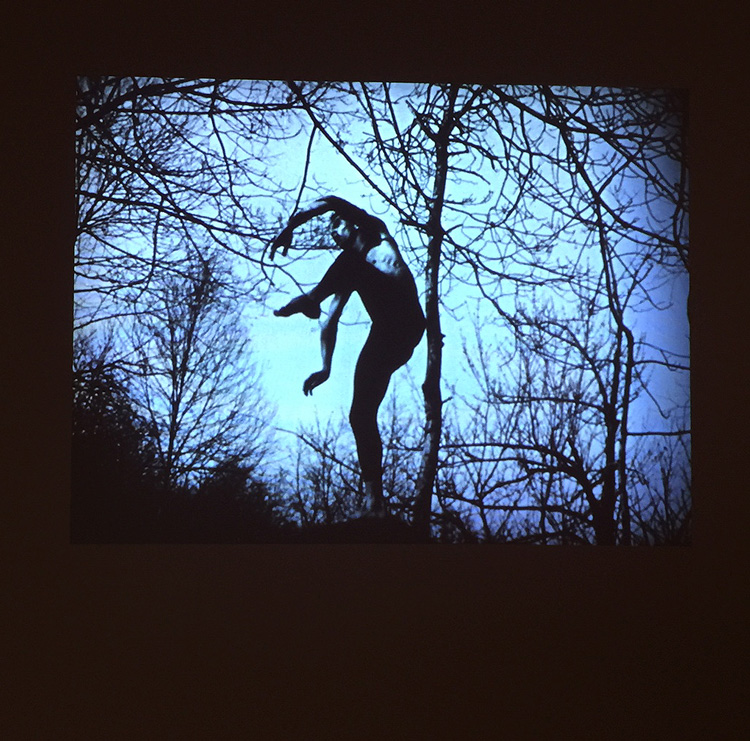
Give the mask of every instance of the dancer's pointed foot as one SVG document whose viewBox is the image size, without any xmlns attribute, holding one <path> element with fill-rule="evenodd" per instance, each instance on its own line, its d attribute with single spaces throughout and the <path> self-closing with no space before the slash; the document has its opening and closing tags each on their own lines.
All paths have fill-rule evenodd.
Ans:
<svg viewBox="0 0 750 741">
<path fill-rule="evenodd" d="M 314 319 L 318 319 L 321 314 L 320 304 L 318 304 L 306 294 L 302 295 L 292 300 L 285 306 L 280 309 L 273 312 L 275 316 L 287 317 L 297 313 L 302 313 L 309 318 Z"/>
</svg>

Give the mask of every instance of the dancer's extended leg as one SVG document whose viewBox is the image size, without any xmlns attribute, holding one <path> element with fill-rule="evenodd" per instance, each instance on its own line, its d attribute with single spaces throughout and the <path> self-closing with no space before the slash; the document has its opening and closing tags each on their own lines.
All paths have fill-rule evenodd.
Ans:
<svg viewBox="0 0 750 741">
<path fill-rule="evenodd" d="M 321 313 L 320 305 L 322 301 L 334 294 L 348 289 L 351 283 L 351 273 L 352 269 L 351 256 L 342 252 L 327 270 L 319 284 L 308 292 L 295 298 L 282 308 L 274 311 L 274 315 L 287 317 L 297 313 L 301 313 L 310 318 L 316 319 L 320 317 Z"/>
</svg>

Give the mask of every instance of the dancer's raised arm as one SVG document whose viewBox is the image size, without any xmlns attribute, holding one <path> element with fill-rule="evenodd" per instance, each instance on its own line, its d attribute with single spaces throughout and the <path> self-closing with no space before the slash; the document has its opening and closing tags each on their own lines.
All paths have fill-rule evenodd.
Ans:
<svg viewBox="0 0 750 741">
<path fill-rule="evenodd" d="M 326 196 L 313 202 L 310 207 L 294 214 L 290 219 L 288 224 L 272 242 L 270 248 L 270 258 L 273 259 L 277 250 L 282 247 L 282 253 L 285 257 L 291 244 L 293 230 L 315 217 L 327 212 L 332 211 L 342 219 L 351 223 L 358 228 L 372 232 L 388 233 L 385 225 L 382 221 L 343 199 L 336 196 Z"/>
</svg>

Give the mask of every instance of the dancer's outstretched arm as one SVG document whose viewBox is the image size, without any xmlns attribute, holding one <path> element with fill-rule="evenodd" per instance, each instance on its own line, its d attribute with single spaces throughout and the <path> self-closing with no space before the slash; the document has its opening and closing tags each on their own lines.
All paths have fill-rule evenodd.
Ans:
<svg viewBox="0 0 750 741">
<path fill-rule="evenodd" d="M 294 214 L 290 219 L 288 224 L 272 242 L 270 248 L 270 258 L 273 259 L 277 250 L 282 247 L 282 253 L 285 257 L 291 244 L 291 239 L 294 229 L 313 218 L 329 211 L 333 211 L 343 219 L 350 222 L 360 228 L 371 230 L 386 231 L 386 227 L 382 221 L 343 199 L 336 196 L 326 196 L 313 202 L 310 207 Z"/>
</svg>

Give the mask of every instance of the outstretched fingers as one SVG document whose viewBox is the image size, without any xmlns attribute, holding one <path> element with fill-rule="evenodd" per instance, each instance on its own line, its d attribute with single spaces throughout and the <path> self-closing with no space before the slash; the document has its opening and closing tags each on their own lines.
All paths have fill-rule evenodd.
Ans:
<svg viewBox="0 0 750 741">
<path fill-rule="evenodd" d="M 292 230 L 288 226 L 272 241 L 270 248 L 270 259 L 273 260 L 276 252 L 282 246 L 282 255 L 286 256 L 291 244 Z"/>
</svg>

